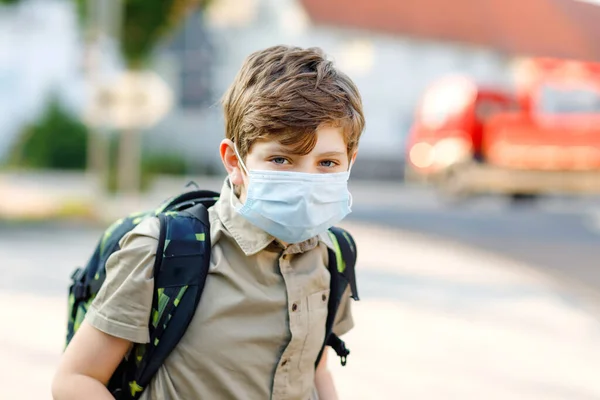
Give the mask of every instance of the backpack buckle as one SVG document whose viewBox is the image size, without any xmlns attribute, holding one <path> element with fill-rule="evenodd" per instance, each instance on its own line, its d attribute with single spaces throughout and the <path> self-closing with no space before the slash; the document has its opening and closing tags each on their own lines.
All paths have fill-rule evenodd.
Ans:
<svg viewBox="0 0 600 400">
<path fill-rule="evenodd" d="M 336 335 L 332 333 L 329 337 L 327 343 L 336 353 L 340 358 L 341 366 L 345 366 L 347 362 L 347 356 L 350 354 L 350 350 L 346 347 L 345 342 Z"/>
<path fill-rule="evenodd" d="M 88 286 L 86 282 L 86 276 L 84 268 L 77 268 L 73 273 L 71 277 L 73 281 L 73 293 L 76 302 L 87 299 L 88 290 Z"/>
<path fill-rule="evenodd" d="M 85 276 L 85 272 L 83 268 L 79 267 L 72 273 L 71 278 L 71 280 L 76 281 L 81 281 Z"/>
<path fill-rule="evenodd" d="M 340 351 L 341 352 L 337 353 L 340 358 L 341 365 L 344 366 L 347 364 L 347 357 L 350 353 L 350 352 L 346 347 L 344 342 L 342 340 L 341 342 Z"/>
<path fill-rule="evenodd" d="M 77 282 L 74 286 L 73 291 L 74 296 L 76 301 L 78 301 L 85 300 L 87 293 L 87 286 L 81 282 Z"/>
</svg>

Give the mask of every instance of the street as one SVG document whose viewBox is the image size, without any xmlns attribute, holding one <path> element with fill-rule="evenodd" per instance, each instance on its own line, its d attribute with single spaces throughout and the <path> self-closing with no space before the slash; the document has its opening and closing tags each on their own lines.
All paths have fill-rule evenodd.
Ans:
<svg viewBox="0 0 600 400">
<path fill-rule="evenodd" d="M 600 253 L 594 222 L 596 201 L 549 199 L 534 205 L 515 208 L 498 199 L 483 199 L 455 208 L 442 203 L 428 190 L 377 183 L 355 182 L 352 187 L 355 213 L 344 223 L 359 243 L 358 277 L 361 301 L 354 306 L 356 328 L 345 338 L 352 353 L 347 367 L 341 368 L 333 355 L 331 364 L 342 399 L 380 398 L 385 399 L 543 399 L 586 400 L 600 397 L 596 371 L 600 368 L 600 321 L 595 314 L 600 280 L 594 261 Z M 0 399 L 49 399 L 49 383 L 63 345 L 66 319 L 66 292 L 71 270 L 86 262 L 103 229 L 81 223 L 53 222 L 18 224 L 4 222 L 0 224 L 0 258 L 2 262 L 0 285 L 0 310 L 12 327 L 0 333 L 0 359 L 8 360 L 0 371 Z M 218 181 L 207 186 L 215 189 Z"/>
<path fill-rule="evenodd" d="M 556 197 L 543 199 L 530 204 L 512 204 L 504 198 L 481 198 L 457 205 L 447 204 L 430 190 L 418 187 L 407 188 L 400 185 L 377 185 L 373 184 L 369 191 L 364 185 L 359 186 L 359 198 L 355 200 L 354 212 L 348 219 L 359 221 L 370 222 L 422 234 L 439 239 L 488 250 L 496 255 L 526 263 L 561 282 L 574 286 L 574 290 L 600 296 L 600 200 L 591 197 L 570 199 Z M 386 198 L 384 206 L 377 204 L 382 202 L 381 197 Z M 372 192 L 373 198 L 369 199 L 366 192 Z"/>
<path fill-rule="evenodd" d="M 404 185 L 394 182 L 351 180 L 350 187 L 353 197 L 353 212 L 347 220 L 372 223 L 425 235 L 429 237 L 487 250 L 499 256 L 526 263 L 561 282 L 574 286 L 574 290 L 600 295 L 600 269 L 598 263 L 600 256 L 600 199 L 589 197 L 570 199 L 556 197 L 544 198 L 531 204 L 512 204 L 504 198 L 477 198 L 461 204 L 452 204 L 445 201 L 428 188 Z M 9 185 L 2 188 L 10 193 L 11 181 L 28 190 L 21 195 L 14 194 L 14 200 L 26 195 L 36 198 L 36 192 L 48 199 L 53 194 L 59 196 L 89 197 L 93 190 L 86 181 L 69 176 L 60 178 L 16 176 L 13 180 L 5 178 Z M 184 189 L 185 182 L 177 180 L 158 180 L 152 190 L 138 207 L 151 209 L 167 197 Z M 222 185 L 222 178 L 200 177 L 195 180 L 201 188 L 219 191 Z M 108 220 L 119 218 L 123 213 L 139 209 L 132 205 L 124 211 L 119 207 L 103 206 L 102 212 L 113 214 Z M 93 242 L 102 229 L 84 229 L 87 235 L 80 238 L 88 243 Z M 27 234 L 28 229 L 20 227 L 15 229 L 0 224 L 0 231 L 11 229 L 12 235 Z M 52 234 L 53 225 L 34 228 L 41 234 Z M 61 266 L 68 269 L 72 266 Z"/>
</svg>

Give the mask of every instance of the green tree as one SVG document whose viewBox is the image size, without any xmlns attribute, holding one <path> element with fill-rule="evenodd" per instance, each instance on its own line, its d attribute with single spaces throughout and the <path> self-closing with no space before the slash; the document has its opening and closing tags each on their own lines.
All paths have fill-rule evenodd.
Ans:
<svg viewBox="0 0 600 400">
<path fill-rule="evenodd" d="M 156 45 L 174 30 L 178 26 L 188 13 L 198 7 L 205 7 L 210 0 L 122 0 L 123 4 L 120 44 L 121 54 L 129 69 L 141 69 L 146 66 Z M 84 27 L 89 19 L 87 6 L 90 0 L 75 0 L 81 21 Z"/>
<path fill-rule="evenodd" d="M 88 134 L 86 126 L 75 116 L 64 107 L 57 95 L 52 95 L 47 105 L 46 109 L 38 120 L 24 127 L 12 151 L 12 156 L 9 160 L 9 165 L 21 168 L 42 169 L 46 168 L 51 169 L 76 170 L 84 169 L 86 164 L 86 150 Z"/>
</svg>

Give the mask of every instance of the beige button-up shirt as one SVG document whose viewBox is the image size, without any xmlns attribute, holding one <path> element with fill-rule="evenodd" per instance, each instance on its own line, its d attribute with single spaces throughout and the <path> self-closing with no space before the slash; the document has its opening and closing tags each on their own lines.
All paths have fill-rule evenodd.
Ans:
<svg viewBox="0 0 600 400">
<path fill-rule="evenodd" d="M 244 399 L 309 400 L 314 388 L 314 365 L 324 339 L 330 277 L 327 267 L 328 258 L 327 247 L 333 246 L 326 234 L 284 248 L 272 237 L 240 216 L 231 205 L 240 205 L 226 182 L 219 201 L 210 210 L 212 250 L 209 275 L 199 306 L 186 333 L 142 395 L 141 400 Z M 107 263 L 107 278 L 87 315 L 87 321 L 101 331 L 133 342 L 144 343 L 149 340 L 148 326 L 153 294 L 153 266 L 159 234 L 159 221 L 154 217 L 142 222 L 121 240 L 121 249 L 110 257 Z M 336 317 L 334 332 L 341 336 L 353 327 L 348 295 L 344 299 Z"/>
</svg>

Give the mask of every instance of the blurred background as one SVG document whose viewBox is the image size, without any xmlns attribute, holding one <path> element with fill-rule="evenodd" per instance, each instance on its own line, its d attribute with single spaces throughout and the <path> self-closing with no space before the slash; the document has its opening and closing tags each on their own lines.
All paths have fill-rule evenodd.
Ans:
<svg viewBox="0 0 600 400">
<path fill-rule="evenodd" d="M 203 188 L 219 190 L 225 175 L 216 149 L 225 134 L 220 99 L 248 53 L 276 44 L 322 47 L 356 83 L 363 96 L 367 125 L 351 180 L 355 210 L 346 223 L 359 240 L 362 300 L 355 308 L 357 326 L 347 340 L 354 353 L 347 368 L 334 368 L 342 398 L 423 399 L 600 399 L 600 385 L 594 372 L 600 368 L 600 245 L 600 3 L 593 0 L 422 0 L 416 1 L 352 0 L 0 0 L 0 310 L 17 329 L 2 329 L 0 335 L 0 371 L 0 399 L 50 398 L 48 386 L 63 344 L 66 327 L 66 293 L 73 268 L 86 262 L 101 234 L 111 222 L 131 212 L 152 208 L 193 181 Z"/>
</svg>

